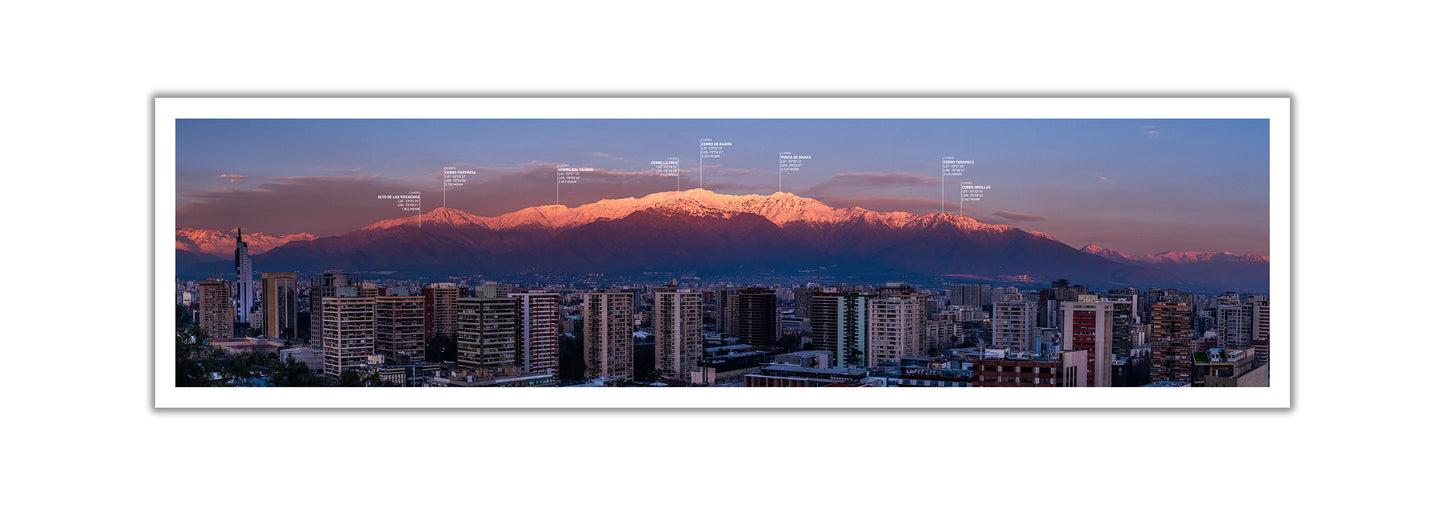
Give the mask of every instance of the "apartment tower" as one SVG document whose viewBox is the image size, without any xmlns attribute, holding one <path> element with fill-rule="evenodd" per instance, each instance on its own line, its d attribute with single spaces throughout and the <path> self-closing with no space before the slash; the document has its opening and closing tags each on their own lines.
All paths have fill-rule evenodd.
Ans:
<svg viewBox="0 0 1445 506">
<path fill-rule="evenodd" d="M 457 330 L 458 365 L 473 368 L 506 366 L 517 364 L 517 343 L 521 332 L 520 301 L 513 297 L 458 298 Z"/>
<path fill-rule="evenodd" d="M 1038 353 L 1037 338 L 1037 303 L 1033 301 L 1015 300 L 996 302 L 994 306 L 993 333 L 993 346 L 1031 353 Z"/>
<path fill-rule="evenodd" d="M 891 293 L 883 292 L 869 301 L 867 321 L 868 351 L 868 367 L 876 367 L 899 364 L 904 357 L 920 356 L 925 353 L 924 342 L 926 330 L 926 296 L 918 293 Z"/>
<path fill-rule="evenodd" d="M 677 288 L 675 283 L 654 289 L 655 367 L 661 371 L 662 378 L 675 381 L 689 381 L 692 367 L 702 359 L 702 293 Z"/>
<path fill-rule="evenodd" d="M 232 304 L 231 283 L 225 280 L 213 279 L 201 280 L 199 286 L 199 313 L 198 318 L 200 326 L 211 338 L 231 338 L 234 334 L 235 309 Z"/>
<path fill-rule="evenodd" d="M 338 379 L 344 370 L 358 367 L 367 364 L 368 356 L 375 354 L 375 299 L 356 297 L 328 297 L 321 299 L 320 324 L 324 375 L 332 379 Z"/>
<path fill-rule="evenodd" d="M 1192 351 L 1192 307 L 1188 303 L 1176 300 L 1167 300 L 1152 305 L 1149 343 L 1151 350 L 1151 381 L 1168 381 L 1191 382 L 1193 362 Z"/>
<path fill-rule="evenodd" d="M 382 355 L 388 364 L 408 363 L 423 360 L 425 356 L 424 337 L 424 298 L 419 295 L 411 295 L 406 289 L 392 289 L 388 295 L 375 298 L 376 318 L 376 353 Z M 406 356 L 405 362 L 400 358 Z"/>
<path fill-rule="evenodd" d="M 583 346 L 584 374 L 587 379 L 603 378 L 633 380 L 633 293 L 619 290 L 608 290 L 583 294 Z"/>
<path fill-rule="evenodd" d="M 559 294 L 535 290 L 526 292 L 511 293 L 509 296 L 518 300 L 520 315 L 520 340 L 517 345 L 519 363 L 526 372 L 533 374 L 558 374 L 559 367 L 559 313 L 561 301 Z"/>
</svg>

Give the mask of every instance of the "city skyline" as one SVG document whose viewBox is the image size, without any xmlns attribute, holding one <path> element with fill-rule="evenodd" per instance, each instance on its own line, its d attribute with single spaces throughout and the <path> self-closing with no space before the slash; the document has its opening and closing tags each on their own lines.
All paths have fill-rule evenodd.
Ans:
<svg viewBox="0 0 1445 506">
<path fill-rule="evenodd" d="M 663 119 L 628 104 L 626 114 L 585 112 L 591 119 L 528 119 L 488 110 L 482 119 L 174 119 L 178 386 L 603 387 L 1110 387 L 1269 386 L 1270 202 L 1272 115 L 1241 114 L 1240 119 L 950 119 L 912 108 L 913 119 L 820 119 L 806 112 L 751 119 Z M 290 334 L 271 322 L 274 311 L 246 302 L 252 270 L 268 280 L 295 273 L 297 320 Z M 232 270 L 219 263 L 221 226 L 235 233 Z M 224 294 L 239 307 L 231 329 L 212 317 Z"/>
</svg>

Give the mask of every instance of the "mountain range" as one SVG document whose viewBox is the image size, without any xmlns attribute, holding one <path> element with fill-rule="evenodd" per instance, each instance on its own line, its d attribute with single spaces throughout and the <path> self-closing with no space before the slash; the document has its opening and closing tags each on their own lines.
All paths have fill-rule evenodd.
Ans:
<svg viewBox="0 0 1445 506">
<path fill-rule="evenodd" d="M 176 231 L 175 246 L 177 251 L 182 251 L 199 255 L 207 255 L 226 258 L 232 257 L 235 247 L 236 237 L 233 232 L 210 229 L 182 228 Z M 291 241 L 317 239 L 315 235 L 307 233 L 291 234 L 280 236 L 252 232 L 241 234 L 248 246 L 248 253 L 259 254 Z"/>
<path fill-rule="evenodd" d="M 1235 290 L 1256 291 L 1267 291 L 1269 278 L 1269 258 L 1249 252 L 1242 255 L 1227 251 L 1219 252 L 1168 251 L 1145 255 L 1127 255 L 1112 249 L 1090 243 L 1080 248 L 1081 252 L 1091 254 L 1123 264 L 1158 268 L 1184 279 L 1209 281 L 1212 285 L 1227 286 Z"/>
<path fill-rule="evenodd" d="M 1008 225 L 986 224 L 961 214 L 936 213 L 876 212 L 856 207 L 834 208 L 814 199 L 779 192 L 771 195 L 730 195 L 697 189 L 602 201 L 575 207 L 552 205 L 532 207 L 493 217 L 482 217 L 453 208 L 438 208 L 420 215 L 386 220 L 334 237 L 275 237 L 264 249 L 252 246 L 254 270 L 389 272 L 401 277 L 473 274 L 503 279 L 530 277 L 554 279 L 593 275 L 630 278 L 688 275 L 728 277 L 741 281 L 787 278 L 834 282 L 935 281 L 941 278 L 978 282 L 1044 283 L 1060 277 L 1102 288 L 1114 286 L 1214 287 L 1209 281 L 1179 276 L 1164 268 L 1076 249 L 1039 232 L 1029 232 Z M 178 274 L 223 275 L 231 271 L 229 262 L 182 262 L 182 239 L 177 231 Z"/>
</svg>

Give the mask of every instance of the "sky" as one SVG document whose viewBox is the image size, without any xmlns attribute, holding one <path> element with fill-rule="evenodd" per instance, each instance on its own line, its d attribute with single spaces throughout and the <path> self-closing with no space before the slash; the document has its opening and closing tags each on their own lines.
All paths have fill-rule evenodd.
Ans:
<svg viewBox="0 0 1445 506">
<path fill-rule="evenodd" d="M 1044 232 L 1076 248 L 1091 242 L 1132 255 L 1176 250 L 1269 254 L 1268 121 L 1260 119 L 1041 119 L 716 119 L 280 120 L 186 119 L 177 121 L 177 226 L 267 233 L 337 235 L 383 220 L 409 215 L 377 196 L 422 191 L 422 211 L 445 206 L 483 216 L 494 216 L 530 206 L 560 204 L 573 207 L 605 198 L 622 198 L 698 187 L 729 194 L 769 194 L 779 191 L 779 154 L 809 155 L 800 169 L 782 174 L 781 190 L 840 207 L 857 206 L 876 211 L 961 212 L 984 222 Z M 558 185 L 556 176 L 558 165 L 591 168 L 576 183 Z M 447 166 L 473 172 L 460 187 L 442 188 L 442 172 Z M 731 142 L 717 158 L 699 159 L 699 140 Z M 978 201 L 960 202 L 960 182 L 989 186 Z M 941 175 L 943 157 L 972 161 L 960 175 Z M 678 158 L 679 176 L 659 175 L 651 162 Z"/>
</svg>

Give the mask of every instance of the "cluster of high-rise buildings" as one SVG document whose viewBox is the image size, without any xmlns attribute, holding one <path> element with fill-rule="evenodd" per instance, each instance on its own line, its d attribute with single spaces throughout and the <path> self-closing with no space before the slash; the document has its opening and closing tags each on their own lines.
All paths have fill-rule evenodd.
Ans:
<svg viewBox="0 0 1445 506">
<path fill-rule="evenodd" d="M 307 362 L 329 379 L 338 380 L 348 369 L 376 372 L 398 384 L 443 386 L 588 385 L 897 386 L 1065 386 L 1088 387 L 1163 386 L 1268 386 L 1269 342 L 1269 299 L 1262 294 L 1200 294 L 1171 289 L 1112 289 L 1100 293 L 1062 279 L 1036 291 L 984 284 L 954 284 L 936 292 L 896 282 L 878 286 L 710 286 L 697 282 L 605 287 L 562 285 L 525 289 L 494 282 L 466 283 L 365 282 L 359 275 L 331 271 L 298 283 L 298 272 L 261 272 L 258 294 L 254 289 L 245 243 L 238 229 L 235 280 L 206 279 L 182 288 L 177 302 L 190 306 L 197 324 L 226 347 L 245 348 L 239 339 L 280 340 L 279 353 Z"/>
</svg>

